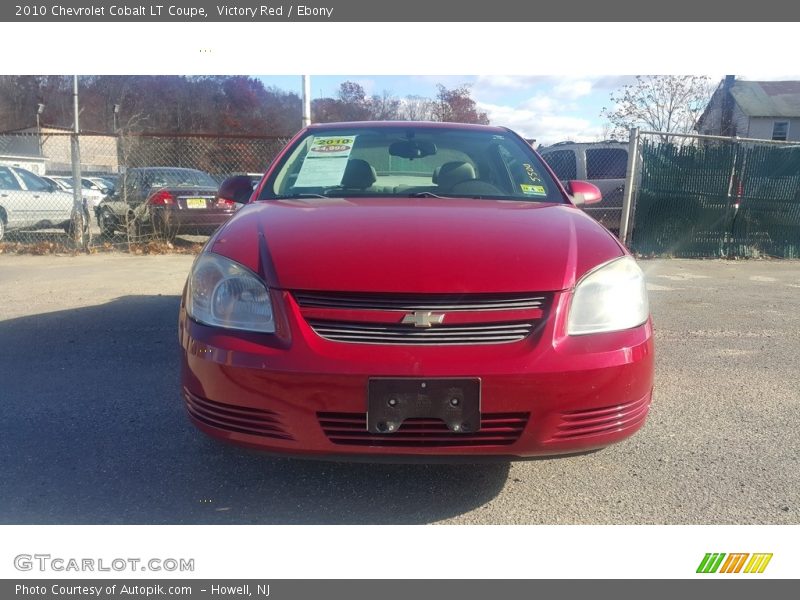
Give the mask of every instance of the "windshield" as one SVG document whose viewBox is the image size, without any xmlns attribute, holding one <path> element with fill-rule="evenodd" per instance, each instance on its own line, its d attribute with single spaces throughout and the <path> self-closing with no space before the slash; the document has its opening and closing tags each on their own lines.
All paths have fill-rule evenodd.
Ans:
<svg viewBox="0 0 800 600">
<path fill-rule="evenodd" d="M 297 141 L 271 174 L 259 196 L 259 200 L 295 197 L 333 196 L 344 197 L 459 197 L 565 203 L 556 183 L 527 143 L 512 133 L 503 131 L 421 127 L 401 126 L 352 127 L 311 132 Z"/>
</svg>

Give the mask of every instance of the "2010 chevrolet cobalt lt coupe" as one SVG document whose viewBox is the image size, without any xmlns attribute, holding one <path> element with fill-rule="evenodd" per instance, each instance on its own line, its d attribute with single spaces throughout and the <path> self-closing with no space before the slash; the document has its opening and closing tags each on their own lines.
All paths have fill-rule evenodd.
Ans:
<svg viewBox="0 0 800 600">
<path fill-rule="evenodd" d="M 246 204 L 213 235 L 194 263 L 182 299 L 179 324 L 184 400 L 193 423 L 209 435 L 252 447 L 295 455 L 424 457 L 434 455 L 520 457 L 578 452 L 602 447 L 631 435 L 643 425 L 650 405 L 653 382 L 653 338 L 643 273 L 619 241 L 576 206 L 601 199 L 596 187 L 573 180 L 565 190 L 525 140 L 506 128 L 452 124 L 393 122 L 324 124 L 304 128 L 283 150 L 254 191 L 249 177 L 232 178 L 221 185 L 219 196 Z"/>
</svg>

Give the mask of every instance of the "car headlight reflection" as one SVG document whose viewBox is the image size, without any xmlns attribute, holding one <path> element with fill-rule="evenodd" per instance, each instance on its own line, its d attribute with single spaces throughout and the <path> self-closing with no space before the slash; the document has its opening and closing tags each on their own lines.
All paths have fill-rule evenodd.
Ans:
<svg viewBox="0 0 800 600">
<path fill-rule="evenodd" d="M 195 320 L 204 324 L 224 328 L 269 333 L 275 332 L 275 323 L 271 301 L 267 287 L 259 277 L 243 266 L 233 261 L 212 253 L 203 253 L 197 260 L 193 266 L 189 281 L 187 297 L 187 313 Z"/>
<path fill-rule="evenodd" d="M 644 274 L 631 256 L 626 256 L 606 263 L 588 273 L 576 285 L 569 310 L 567 331 L 569 335 L 581 335 L 629 329 L 641 325 L 647 321 L 649 314 L 649 308 Z"/>
</svg>

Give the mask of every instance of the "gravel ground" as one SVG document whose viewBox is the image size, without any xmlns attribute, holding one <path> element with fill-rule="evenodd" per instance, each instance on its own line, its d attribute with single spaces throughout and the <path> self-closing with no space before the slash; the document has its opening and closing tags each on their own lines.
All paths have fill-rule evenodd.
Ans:
<svg viewBox="0 0 800 600">
<path fill-rule="evenodd" d="M 465 465 L 368 465 L 279 459 L 213 442 L 189 425 L 179 400 L 176 318 L 178 297 L 193 257 L 105 254 L 75 257 L 0 256 L 0 480 L 0 522 L 29 524 L 186 523 L 321 523 L 606 524 L 800 524 L 799 411 L 800 261 L 643 261 L 648 276 L 657 347 L 656 396 L 646 427 L 627 441 L 590 455 L 505 464 Z"/>
</svg>

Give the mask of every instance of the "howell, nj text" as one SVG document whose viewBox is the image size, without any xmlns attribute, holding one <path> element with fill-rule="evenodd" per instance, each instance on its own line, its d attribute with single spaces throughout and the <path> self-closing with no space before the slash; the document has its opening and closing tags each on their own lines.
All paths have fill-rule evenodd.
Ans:
<svg viewBox="0 0 800 600">
<path fill-rule="evenodd" d="M 258 597 L 266 597 L 270 596 L 270 584 L 259 584 L 252 588 L 249 583 L 240 585 L 212 585 L 209 590 L 211 595 L 222 596 L 232 596 L 237 597 L 241 596 L 250 597 L 255 593 Z M 200 592 L 206 592 L 206 589 L 201 589 Z"/>
</svg>

